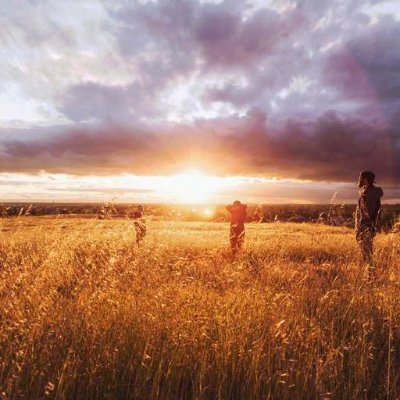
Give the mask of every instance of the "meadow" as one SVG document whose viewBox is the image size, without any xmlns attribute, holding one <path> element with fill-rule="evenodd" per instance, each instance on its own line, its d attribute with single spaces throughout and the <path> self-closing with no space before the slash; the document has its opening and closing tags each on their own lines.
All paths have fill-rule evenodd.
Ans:
<svg viewBox="0 0 400 400">
<path fill-rule="evenodd" d="M 132 221 L 42 217 L 23 217 L 0 220 L 0 398 L 5 399 L 312 399 L 398 399 L 400 395 L 400 238 L 398 233 L 380 234 L 376 240 L 377 273 L 374 283 L 366 283 L 352 229 L 314 224 L 273 223 L 247 224 L 245 250 L 234 258 L 228 248 L 228 223 L 155 221 L 148 223 L 148 236 L 142 247 L 135 246 L 135 233 Z"/>
</svg>

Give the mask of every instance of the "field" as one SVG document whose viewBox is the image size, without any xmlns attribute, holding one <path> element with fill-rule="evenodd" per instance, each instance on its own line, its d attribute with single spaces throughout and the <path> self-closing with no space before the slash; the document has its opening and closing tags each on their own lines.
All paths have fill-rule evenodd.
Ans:
<svg viewBox="0 0 400 400">
<path fill-rule="evenodd" d="M 227 247 L 228 223 L 158 221 L 148 223 L 149 234 L 143 247 L 136 247 L 132 221 L 41 217 L 23 217 L 0 220 L 0 399 L 11 399 L 306 399 L 397 399 L 400 395 L 400 234 L 379 234 L 376 240 L 377 275 L 373 283 L 366 283 L 352 229 L 313 224 L 272 223 L 247 225 L 245 250 L 234 258 Z"/>
</svg>

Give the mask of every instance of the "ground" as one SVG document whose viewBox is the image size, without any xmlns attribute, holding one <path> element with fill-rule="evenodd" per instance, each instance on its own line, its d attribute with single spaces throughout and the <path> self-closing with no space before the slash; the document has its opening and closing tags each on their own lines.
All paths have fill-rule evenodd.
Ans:
<svg viewBox="0 0 400 400">
<path fill-rule="evenodd" d="M 376 240 L 376 277 L 373 283 L 366 283 L 352 229 L 311 224 L 247 224 L 244 252 L 233 258 L 228 247 L 229 226 L 224 223 L 148 222 L 148 236 L 142 247 L 136 247 L 133 222 L 126 220 L 103 220 L 72 218 L 22 217 L 0 221 L 0 398 L 9 399 L 73 398 L 192 399 L 305 399 L 323 398 L 348 399 L 395 398 L 399 396 L 400 326 L 400 239 L 398 234 L 380 234 Z"/>
</svg>

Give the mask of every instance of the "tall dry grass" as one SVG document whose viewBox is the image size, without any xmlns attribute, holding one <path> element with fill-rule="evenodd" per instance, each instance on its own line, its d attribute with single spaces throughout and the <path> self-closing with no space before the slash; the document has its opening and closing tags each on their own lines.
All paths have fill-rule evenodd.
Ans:
<svg viewBox="0 0 400 400">
<path fill-rule="evenodd" d="M 240 256 L 232 258 L 227 248 L 228 225 L 224 224 L 190 223 L 151 223 L 146 244 L 138 249 L 135 244 L 133 223 L 126 221 L 95 221 L 28 218 L 2 222 L 0 237 L 0 398 L 7 399 L 248 399 L 393 399 L 399 398 L 400 336 L 400 292 L 399 281 L 400 240 L 398 234 L 381 235 L 376 239 L 377 278 L 372 286 L 364 282 L 352 230 L 305 224 L 267 224 L 247 226 L 246 248 Z"/>
</svg>

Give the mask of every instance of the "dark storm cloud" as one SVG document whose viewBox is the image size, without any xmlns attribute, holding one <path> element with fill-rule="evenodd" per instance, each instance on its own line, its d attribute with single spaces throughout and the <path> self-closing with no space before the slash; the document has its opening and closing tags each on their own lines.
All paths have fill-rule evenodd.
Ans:
<svg viewBox="0 0 400 400">
<path fill-rule="evenodd" d="M 378 123 L 372 123 L 340 117 L 332 111 L 324 114 L 315 120 L 288 120 L 277 130 L 268 127 L 266 115 L 262 111 L 252 110 L 247 116 L 227 119 L 201 120 L 192 125 L 174 124 L 159 126 L 142 126 L 135 129 L 126 129 L 113 127 L 95 130 L 84 128 L 70 131 L 31 142 L 12 140 L 3 142 L 0 167 L 3 172 L 12 171 L 37 172 L 43 169 L 50 172 L 64 172 L 76 174 L 108 174 L 126 172 L 146 174 L 162 174 L 179 171 L 193 164 L 223 174 L 250 174 L 325 181 L 353 181 L 360 170 L 373 169 L 382 182 L 400 182 L 400 171 L 397 167 L 400 156 L 400 131 Z"/>
</svg>

